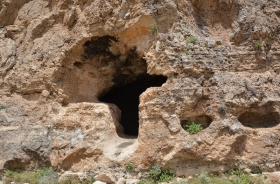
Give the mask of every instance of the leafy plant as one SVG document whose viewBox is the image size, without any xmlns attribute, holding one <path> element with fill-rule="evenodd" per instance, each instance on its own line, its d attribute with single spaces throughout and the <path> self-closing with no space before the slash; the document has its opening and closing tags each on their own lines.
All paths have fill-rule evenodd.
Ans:
<svg viewBox="0 0 280 184">
<path fill-rule="evenodd" d="M 166 182 L 170 181 L 175 177 L 175 173 L 171 170 L 167 169 L 168 170 L 162 170 L 158 165 L 154 165 L 156 166 L 153 166 L 149 172 L 150 180 L 152 180 L 154 183 L 159 182 Z"/>
<path fill-rule="evenodd" d="M 227 172 L 231 175 L 233 175 L 240 176 L 244 174 L 244 171 L 241 169 L 233 169 Z"/>
<path fill-rule="evenodd" d="M 174 172 L 171 170 L 163 170 L 160 175 L 159 180 L 159 182 L 167 182 L 172 180 L 175 176 Z"/>
<path fill-rule="evenodd" d="M 132 170 L 136 167 L 135 164 L 131 163 L 128 163 L 125 165 L 126 169 L 131 170 Z"/>
<path fill-rule="evenodd" d="M 197 42 L 197 38 L 193 36 L 192 36 L 190 37 L 189 37 L 186 39 L 187 43 L 193 43 L 193 44 Z"/>
<path fill-rule="evenodd" d="M 154 165 L 154 167 L 153 165 L 149 172 L 150 178 L 152 178 L 154 180 L 158 180 L 161 173 L 162 172 L 160 167 L 158 165 Z"/>
<path fill-rule="evenodd" d="M 151 27 L 152 31 L 152 33 L 154 33 L 158 31 L 157 24 L 155 23 L 153 23 Z"/>
<path fill-rule="evenodd" d="M 257 50 L 261 50 L 262 46 L 263 45 L 259 43 L 255 43 L 255 49 Z"/>
<path fill-rule="evenodd" d="M 183 125 L 184 130 L 188 132 L 190 134 L 195 134 L 203 130 L 203 126 L 201 124 L 194 122 L 190 123 L 192 124 L 187 124 Z"/>
</svg>

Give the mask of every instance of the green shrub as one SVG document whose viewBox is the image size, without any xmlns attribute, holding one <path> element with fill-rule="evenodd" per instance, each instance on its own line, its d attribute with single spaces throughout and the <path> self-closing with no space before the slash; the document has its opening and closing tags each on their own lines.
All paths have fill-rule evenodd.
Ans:
<svg viewBox="0 0 280 184">
<path fill-rule="evenodd" d="M 154 183 L 161 182 L 167 182 L 172 180 L 175 176 L 174 172 L 172 170 L 166 169 L 168 170 L 163 170 L 157 165 L 156 165 L 152 167 L 149 172 L 149 176 L 150 176 L 149 180 L 145 180 L 147 181 L 145 182 L 150 181 L 148 182 L 153 181 Z"/>
<path fill-rule="evenodd" d="M 262 46 L 263 45 L 259 43 L 255 43 L 255 49 L 257 50 L 261 50 Z"/>
<path fill-rule="evenodd" d="M 157 24 L 155 23 L 153 23 L 151 27 L 152 31 L 152 33 L 153 33 L 157 32 L 158 28 L 157 29 Z"/>
<path fill-rule="evenodd" d="M 131 163 L 128 163 L 125 165 L 126 169 L 131 170 L 132 170 L 136 167 L 135 164 Z"/>
<path fill-rule="evenodd" d="M 188 37 L 186 41 L 188 42 L 186 43 L 193 43 L 193 44 L 197 42 L 197 38 L 193 36 L 189 37 Z"/>
<path fill-rule="evenodd" d="M 244 174 L 244 171 L 241 169 L 234 169 L 227 171 L 227 174 L 230 175 L 240 176 Z"/>
<path fill-rule="evenodd" d="M 161 173 L 161 168 L 157 165 L 154 166 L 153 165 L 149 172 L 150 178 L 156 181 L 157 180 L 158 180 Z"/>
<path fill-rule="evenodd" d="M 185 54 L 188 55 L 189 53 L 189 51 L 187 50 L 185 50 Z"/>
<path fill-rule="evenodd" d="M 163 170 L 160 175 L 159 180 L 159 182 L 169 182 L 170 181 L 176 176 L 172 170 Z"/>
<path fill-rule="evenodd" d="M 183 125 L 184 130 L 188 132 L 190 134 L 195 134 L 203 130 L 203 126 L 201 124 L 194 122 L 190 123 L 192 124 L 187 124 Z"/>
</svg>

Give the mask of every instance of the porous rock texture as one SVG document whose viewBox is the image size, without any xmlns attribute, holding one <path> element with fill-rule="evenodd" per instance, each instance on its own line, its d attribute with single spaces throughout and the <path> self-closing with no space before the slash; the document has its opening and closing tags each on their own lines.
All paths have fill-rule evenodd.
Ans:
<svg viewBox="0 0 280 184">
<path fill-rule="evenodd" d="M 0 170 L 22 168 L 29 169 L 50 166 L 62 172 L 66 170 L 76 172 L 111 170 L 122 177 L 121 171 L 128 162 L 134 163 L 138 170 L 147 169 L 154 164 L 173 169 L 177 175 L 189 175 L 204 172 L 223 172 L 229 169 L 240 168 L 261 169 L 270 172 L 280 170 L 280 28 L 280 0 L 91 0 L 0 0 L 0 142 Z M 115 86 L 133 81 L 136 77 L 145 74 L 167 76 L 167 81 L 160 87 L 151 87 L 141 94 L 139 108 L 139 134 L 137 138 L 123 135 L 123 128 L 120 123 L 121 113 L 117 105 L 99 102 L 98 98 Z M 191 135 L 182 128 L 181 123 L 195 121 L 202 123 L 205 128 L 202 132 Z M 194 36 L 197 41 L 185 41 Z"/>
</svg>

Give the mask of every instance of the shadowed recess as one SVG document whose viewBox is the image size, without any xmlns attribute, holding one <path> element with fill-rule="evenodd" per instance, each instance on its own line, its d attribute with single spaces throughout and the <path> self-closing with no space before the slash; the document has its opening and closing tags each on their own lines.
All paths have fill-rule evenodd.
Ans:
<svg viewBox="0 0 280 184">
<path fill-rule="evenodd" d="M 195 123 L 201 124 L 203 128 L 204 129 L 205 129 L 210 126 L 210 125 L 212 122 L 212 121 L 211 117 L 210 117 L 206 115 L 203 115 L 199 116 L 191 117 L 183 118 L 183 120 L 181 120 L 181 126 L 183 127 L 185 125 L 189 125 L 194 122 Z"/>
<path fill-rule="evenodd" d="M 115 58 L 115 57 L 111 52 L 109 49 L 109 48 L 112 43 L 113 42 L 117 42 L 117 39 L 114 37 L 109 36 L 105 36 L 103 37 L 94 37 L 90 40 L 86 42 L 85 41 L 84 48 L 85 48 L 83 56 L 85 60 L 86 59 L 91 58 L 99 56 L 108 56 L 111 58 Z"/>
<path fill-rule="evenodd" d="M 100 101 L 108 103 L 112 103 L 118 106 L 122 113 L 122 117 L 120 122 L 124 129 L 124 134 L 134 136 L 138 136 L 139 122 L 138 123 L 139 118 L 138 115 L 139 97 L 147 88 L 152 87 L 158 87 L 162 85 L 162 84 L 166 82 L 167 78 L 163 76 L 151 75 L 145 74 L 139 76 L 133 81 L 124 85 L 118 86 L 113 88 L 107 93 L 99 98 Z"/>
<path fill-rule="evenodd" d="M 240 123 L 241 122 L 243 126 L 254 128 L 268 128 L 276 126 L 280 123 L 280 116 L 278 112 L 273 112 L 262 114 L 263 113 L 250 112 L 246 112 L 242 114 L 241 115 L 238 119 Z"/>
</svg>

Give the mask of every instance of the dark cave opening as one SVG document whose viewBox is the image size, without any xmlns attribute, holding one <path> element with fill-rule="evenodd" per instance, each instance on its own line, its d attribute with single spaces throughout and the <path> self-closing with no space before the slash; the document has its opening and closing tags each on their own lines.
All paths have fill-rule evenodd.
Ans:
<svg viewBox="0 0 280 184">
<path fill-rule="evenodd" d="M 119 47 L 119 40 L 116 38 L 108 35 L 101 37 L 94 37 L 84 43 L 83 47 L 84 51 L 81 58 L 81 61 L 76 61 L 72 64 L 78 69 L 88 70 L 90 74 L 95 74 L 101 82 L 109 84 L 104 89 L 99 91 L 100 93 L 96 94 L 100 102 L 115 104 L 121 111 L 121 117 L 120 124 L 122 125 L 124 132 L 117 132 L 121 137 L 124 133 L 124 137 L 131 136 L 138 136 L 139 123 L 139 119 L 138 115 L 139 111 L 138 107 L 139 105 L 139 97 L 148 87 L 158 87 L 165 83 L 168 78 L 160 75 L 147 75 L 147 64 L 143 57 L 138 55 L 137 48 L 136 46 L 131 48 L 124 53 L 122 53 Z M 85 66 L 92 66 L 86 68 Z"/>
<path fill-rule="evenodd" d="M 139 118 L 138 116 L 139 108 L 138 110 L 139 102 L 139 97 L 147 88 L 152 87 L 159 87 L 166 82 L 167 78 L 163 76 L 155 75 L 142 74 L 133 81 L 123 85 L 118 85 L 114 87 L 108 92 L 99 98 L 100 102 L 112 103 L 118 106 L 122 113 L 122 116 L 120 124 L 123 126 L 125 135 L 134 136 L 138 136 L 139 122 L 138 123 Z"/>
</svg>

